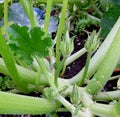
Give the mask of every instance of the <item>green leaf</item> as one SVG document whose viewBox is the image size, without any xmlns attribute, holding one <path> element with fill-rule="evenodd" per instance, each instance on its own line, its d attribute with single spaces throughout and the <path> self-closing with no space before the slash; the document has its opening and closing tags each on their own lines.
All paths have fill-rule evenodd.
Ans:
<svg viewBox="0 0 120 117">
<path fill-rule="evenodd" d="M 119 17 L 120 15 L 120 6 L 114 6 L 111 8 L 106 12 L 105 12 L 101 21 L 101 25 L 100 23 L 101 27 L 101 31 L 102 37 L 106 37 L 115 23 Z"/>
<path fill-rule="evenodd" d="M 9 27 L 8 27 L 7 31 L 10 36 L 10 44 L 9 44 L 11 49 L 13 50 L 15 55 L 19 56 L 21 60 L 23 60 L 28 64 L 32 64 L 33 60 L 33 57 L 37 56 L 42 57 L 46 57 L 49 53 L 49 49 L 52 45 L 52 41 L 50 37 L 45 36 L 43 31 L 42 31 L 40 27 L 36 27 L 32 29 L 29 30 L 28 27 L 25 26 L 21 27 L 20 26 L 16 24 L 13 24 Z"/>
</svg>

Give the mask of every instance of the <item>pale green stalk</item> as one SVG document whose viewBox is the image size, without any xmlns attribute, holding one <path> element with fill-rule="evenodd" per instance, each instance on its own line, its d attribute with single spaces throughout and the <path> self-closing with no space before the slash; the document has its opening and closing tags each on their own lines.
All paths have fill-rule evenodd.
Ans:
<svg viewBox="0 0 120 117">
<path fill-rule="evenodd" d="M 20 0 L 20 2 L 22 5 L 26 14 L 27 14 L 27 15 L 30 20 L 30 11 L 29 6 L 30 8 L 29 3 L 29 1 L 27 0 Z"/>
<path fill-rule="evenodd" d="M 116 90 L 116 91 L 102 92 L 99 93 L 93 97 L 94 100 L 101 101 L 115 100 L 119 100 L 120 98 L 120 90 Z"/>
<path fill-rule="evenodd" d="M 4 0 L 4 25 L 3 30 L 5 33 L 7 42 L 9 39 L 9 37 L 6 31 L 7 28 L 9 24 L 8 23 L 8 3 L 11 1 L 9 0 Z"/>
<path fill-rule="evenodd" d="M 22 5 L 24 10 L 30 21 L 31 26 L 32 28 L 36 26 L 39 26 L 39 24 L 34 15 L 32 3 L 32 0 L 28 1 L 30 0 L 20 0 L 20 2 Z"/>
<path fill-rule="evenodd" d="M 32 70 L 26 68 L 19 65 L 16 65 L 16 66 L 18 70 L 19 75 L 22 81 L 26 83 L 35 84 L 36 76 L 36 72 Z M 0 58 L 0 73 L 2 73 L 6 75 L 10 75 L 7 68 L 6 67 L 6 66 L 2 58 Z M 47 80 L 44 75 L 41 75 L 41 78 L 39 78 L 39 85 L 43 85 L 46 86 L 47 85 L 48 87 L 49 84 Z M 65 86 L 69 84 L 68 80 L 64 79 L 58 78 L 59 82 L 58 80 L 59 86 Z"/>
<path fill-rule="evenodd" d="M 54 111 L 58 108 L 59 108 L 60 105 L 61 104 L 56 101 L 51 101 L 44 98 L 39 98 L 26 96 L 9 93 L 3 92 L 0 91 L 0 114 L 44 114 L 49 113 Z"/>
<path fill-rule="evenodd" d="M 47 5 L 46 9 L 45 22 L 44 27 L 44 31 L 46 35 L 48 32 L 48 30 L 50 19 L 51 10 L 52 6 L 52 1 L 54 0 L 47 0 L 47 2 L 46 7 Z"/>
<path fill-rule="evenodd" d="M 60 63 L 56 70 L 54 77 L 54 82 L 56 86 L 57 88 L 58 86 L 58 78 L 60 74 L 60 72 L 62 69 L 63 67 L 64 69 L 64 66 L 66 58 L 63 58 L 62 62 L 61 60 L 61 65 Z"/>
<path fill-rule="evenodd" d="M 30 18 L 31 28 L 36 27 L 38 26 L 39 28 L 39 24 L 34 15 L 33 9 L 32 0 L 30 0 L 29 3 L 29 16 L 30 16 L 29 20 Z"/>
<path fill-rule="evenodd" d="M 110 81 L 117 79 L 119 79 L 120 77 L 120 75 L 117 75 L 110 77 L 109 80 Z"/>
<path fill-rule="evenodd" d="M 37 73 L 35 83 L 35 89 L 38 90 L 39 88 L 39 84 L 41 76 L 42 71 L 40 67 L 37 68 L 37 72 L 36 75 Z"/>
<path fill-rule="evenodd" d="M 92 52 L 88 52 L 86 62 L 84 71 L 81 79 L 78 83 L 79 87 L 80 86 L 85 82 L 86 79 L 87 81 L 87 74 L 89 66 L 90 61 L 92 54 Z"/>
<path fill-rule="evenodd" d="M 113 109 L 114 106 L 113 105 L 101 104 L 94 102 L 93 103 L 92 96 L 89 94 L 88 94 L 84 89 L 82 98 L 83 104 L 84 106 L 89 109 L 90 112 L 96 115 L 106 117 L 117 117 L 116 113 L 114 113 L 114 107 Z"/>
<path fill-rule="evenodd" d="M 87 91 L 92 94 L 95 94 L 101 90 L 102 90 L 103 87 L 109 79 L 109 78 L 113 72 L 113 71 L 115 68 L 117 64 L 120 59 L 120 50 L 119 52 L 120 44 L 120 26 L 119 29 L 118 29 L 113 41 L 108 50 L 103 60 L 96 73 L 92 79 L 91 82 L 90 81 L 86 88 Z"/>
<path fill-rule="evenodd" d="M 66 69 L 66 65 L 64 61 L 64 64 L 63 64 L 63 69 L 62 69 L 62 72 L 61 72 L 60 77 L 63 77 L 64 74 Z M 65 58 L 66 59 L 66 58 Z M 65 61 L 66 61 L 66 60 Z"/>
<path fill-rule="evenodd" d="M 48 82 L 51 87 L 55 87 L 53 80 L 55 80 L 53 78 L 55 77 L 51 76 L 51 72 L 50 74 L 46 67 L 44 63 L 43 58 L 40 58 L 36 57 L 36 59 L 38 63 L 38 64 L 45 76 L 45 77 L 48 81 Z"/>
<path fill-rule="evenodd" d="M 80 57 L 88 51 L 84 48 L 83 48 L 81 49 L 77 52 L 72 55 L 66 59 L 66 63 L 65 61 L 66 66 L 70 64 Z"/>
<path fill-rule="evenodd" d="M 76 107 L 75 107 L 63 97 L 60 95 L 59 95 L 55 98 L 62 103 L 72 114 L 75 114 Z M 77 115 L 79 115 L 79 117 L 87 117 L 85 115 L 87 114 L 83 113 L 85 112 L 79 111 Z M 74 115 L 73 117 L 78 117 Z"/>
<path fill-rule="evenodd" d="M 35 84 L 36 76 L 36 72 L 32 70 L 26 68 L 19 65 L 16 65 L 16 66 L 18 70 L 19 75 L 22 81 L 26 83 Z M 6 75 L 9 75 L 10 77 L 10 74 L 2 58 L 0 58 L 0 73 L 2 73 Z M 39 82 L 40 85 L 48 85 L 48 81 L 44 78 L 46 77 L 40 77 L 42 78 L 38 78 L 40 79 Z"/>
<path fill-rule="evenodd" d="M 64 0 L 63 2 L 61 14 L 60 18 L 60 22 L 58 28 L 58 30 L 56 36 L 56 68 L 59 66 L 60 62 L 60 46 L 61 36 L 63 32 L 63 29 L 65 24 L 66 12 L 67 8 L 68 0 Z"/>
<path fill-rule="evenodd" d="M 115 106 L 111 105 L 107 105 L 103 104 L 94 103 L 90 105 L 89 108 L 92 113 L 101 117 L 119 117 L 119 116 L 115 114 L 117 113 L 114 113 L 114 108 L 113 107 Z"/>
</svg>

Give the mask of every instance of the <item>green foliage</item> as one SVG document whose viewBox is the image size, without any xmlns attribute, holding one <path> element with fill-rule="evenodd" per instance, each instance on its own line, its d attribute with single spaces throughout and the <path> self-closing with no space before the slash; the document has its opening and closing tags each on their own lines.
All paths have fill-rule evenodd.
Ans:
<svg viewBox="0 0 120 117">
<path fill-rule="evenodd" d="M 120 6 L 116 6 L 118 5 L 114 6 L 111 8 L 106 12 L 105 12 L 101 21 L 101 25 L 100 23 L 101 27 L 101 33 L 102 37 L 106 37 L 115 23 L 120 15 Z"/>
<path fill-rule="evenodd" d="M 1 77 L 0 75 L 0 90 L 5 91 L 9 89 L 11 89 L 15 88 L 15 84 L 14 83 L 10 78 L 11 77 L 7 76 Z"/>
<path fill-rule="evenodd" d="M 111 103 L 103 104 L 99 101 L 100 96 L 97 101 L 97 97 L 100 95 L 103 99 L 103 100 L 109 102 L 105 98 L 102 92 L 100 92 L 109 79 L 115 68 L 119 60 L 120 56 L 119 50 L 120 40 L 120 18 L 113 29 L 112 27 L 119 16 L 120 9 L 118 2 L 111 2 L 113 6 L 107 8 L 108 4 L 108 0 L 101 2 L 90 0 L 74 0 L 77 4 L 79 1 L 78 8 L 74 9 L 74 13 L 79 12 L 78 16 L 76 16 L 79 20 L 73 28 L 74 30 L 76 25 L 76 28 L 83 32 L 89 32 L 90 36 L 89 36 L 84 48 L 88 53 L 85 66 L 80 72 L 69 80 L 60 78 L 65 70 L 66 66 L 66 61 L 70 63 L 80 57 L 80 53 L 76 53 L 71 56 L 75 59 L 74 60 L 70 60 L 69 56 L 74 49 L 73 44 L 73 39 L 70 39 L 71 37 L 70 33 L 72 21 L 71 19 L 76 20 L 71 15 L 67 6 L 71 0 L 61 1 L 61 4 L 63 1 L 62 9 L 60 17 L 60 21 L 57 33 L 55 39 L 56 45 L 51 49 L 54 50 L 52 54 L 49 54 L 49 50 L 52 45 L 52 41 L 49 35 L 47 35 L 48 31 L 47 30 L 49 22 L 45 23 L 45 27 L 44 32 L 38 27 L 34 27 L 36 26 L 34 17 L 32 9 L 32 3 L 26 4 L 30 0 L 20 0 L 27 14 L 31 24 L 32 29 L 25 26 L 20 26 L 16 24 L 11 25 L 7 29 L 8 35 L 5 37 L 8 37 L 7 43 L 4 37 L 0 32 L 0 39 L 1 41 L 0 50 L 2 58 L 0 58 L 0 72 L 5 74 L 11 76 L 11 80 L 9 77 L 0 78 L 0 89 L 6 91 L 7 88 L 12 89 L 18 89 L 22 90 L 26 93 L 32 92 L 32 91 L 36 92 L 37 91 L 43 94 L 43 98 L 36 98 L 6 93 L 0 91 L 0 114 L 6 113 L 7 114 L 39 114 L 54 113 L 57 108 L 62 104 L 67 110 L 71 112 L 73 116 L 81 117 L 94 116 L 99 116 L 112 117 L 120 114 L 119 109 L 120 105 L 120 101 L 116 104 L 109 104 Z M 97 50 L 96 50 L 99 45 L 98 39 L 100 35 L 95 32 L 91 33 L 94 27 L 93 26 L 91 30 L 86 28 L 92 25 L 97 25 L 100 23 L 102 15 L 104 11 L 108 12 L 104 13 L 101 25 L 104 36 L 112 29 L 111 33 L 107 37 Z M 31 67 L 31 69 L 26 68 L 21 64 L 16 64 L 12 55 L 8 48 L 7 44 L 9 45 L 15 56 L 16 56 L 31 66 L 34 58 L 38 64 L 35 68 Z M 46 7 L 45 21 L 49 21 L 50 9 L 51 6 L 47 0 L 46 1 L 50 6 Z M 110 100 L 119 99 L 119 96 L 112 96 L 116 92 L 112 91 L 107 93 L 106 97 L 108 95 Z M 47 55 L 49 59 L 48 61 L 49 66 L 49 70 L 44 60 Z M 67 27 L 65 24 L 65 19 L 69 19 L 70 26 Z M 61 54 L 63 57 L 62 61 L 60 61 Z M 52 0 L 57 3 L 60 0 Z M 6 28 L 7 26 L 7 18 L 5 16 L 6 22 Z M 66 97 L 70 97 L 70 100 L 67 100 Z M 62 103 L 61 104 L 57 103 L 56 100 Z M 62 111 L 60 107 L 57 111 Z M 92 52 L 95 52 L 93 56 L 92 58 Z M 49 116 L 58 116 L 56 114 Z M 53 62 L 57 65 L 54 67 Z M 68 11 L 68 15 L 66 15 L 66 11 Z M 6 10 L 6 15 L 7 17 L 7 8 Z M 75 38 L 80 40 L 81 38 Z M 14 80 L 14 83 L 10 82 Z M 69 69 L 69 65 L 67 68 Z M 74 85 L 76 84 L 80 86 Z"/>
<path fill-rule="evenodd" d="M 99 3 L 100 1 L 102 11 L 107 11 L 110 6 L 110 1 L 108 0 L 100 0 Z"/>
<path fill-rule="evenodd" d="M 86 10 L 92 7 L 93 3 L 93 0 L 83 0 L 85 1 L 81 0 L 80 0 L 80 4 L 76 4 L 81 8 L 79 9 L 85 9 Z"/>
<path fill-rule="evenodd" d="M 38 27 L 36 27 L 32 29 L 29 30 L 28 27 L 24 26 L 22 27 L 18 26 L 20 25 L 14 24 L 10 26 L 9 26 L 7 30 L 7 31 L 10 36 L 10 44 L 9 44 L 11 49 L 14 51 L 15 55 L 19 56 L 21 60 L 23 60 L 28 64 L 32 64 L 33 60 L 33 57 L 37 56 L 42 57 L 46 57 L 49 53 L 49 49 L 52 45 L 52 41 L 50 37 L 45 36 L 43 31 Z"/>
</svg>

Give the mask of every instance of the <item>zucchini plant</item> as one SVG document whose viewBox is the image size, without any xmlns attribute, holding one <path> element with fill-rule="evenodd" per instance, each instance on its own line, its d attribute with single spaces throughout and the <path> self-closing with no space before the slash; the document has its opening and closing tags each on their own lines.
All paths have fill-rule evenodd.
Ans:
<svg viewBox="0 0 120 117">
<path fill-rule="evenodd" d="M 38 4 L 42 3 L 46 4 L 45 22 L 43 28 L 40 27 L 39 23 L 36 18 L 33 11 L 33 4 L 32 0 L 19 0 L 20 3 L 29 19 L 30 23 L 30 27 L 26 26 L 20 26 L 19 24 L 13 23 L 9 26 L 8 17 L 8 0 L 4 0 L 4 26 L 0 30 L 0 73 L 1 73 L 10 77 L 12 81 L 13 85 L 11 90 L 5 91 L 0 91 L 0 114 L 48 114 L 51 116 L 57 116 L 57 114 L 53 115 L 55 113 L 59 111 L 63 112 L 67 110 L 67 111 L 71 113 L 73 117 L 92 117 L 96 116 L 105 117 L 120 117 L 120 110 L 119 112 L 120 105 L 120 91 L 118 90 L 106 92 L 103 91 L 103 88 L 108 81 L 109 81 L 112 74 L 120 59 L 119 44 L 120 46 L 120 19 L 118 16 L 109 32 L 106 31 L 103 35 L 105 38 L 100 44 L 100 39 L 104 29 L 100 29 L 98 32 L 94 31 L 92 33 L 88 34 L 88 38 L 85 44 L 84 48 L 72 55 L 71 54 L 74 48 L 74 36 L 70 37 L 69 33 L 72 16 L 69 16 L 69 8 L 72 7 L 74 12 L 74 7 L 79 8 L 77 9 L 81 10 L 82 15 L 93 21 L 95 25 L 95 23 L 100 25 L 100 19 L 94 16 L 85 11 L 94 8 L 98 17 L 102 17 L 104 22 L 106 15 L 103 15 L 99 8 L 97 8 L 95 3 L 97 2 L 101 3 L 100 1 L 86 0 L 38 0 Z M 87 52 L 87 58 L 86 63 L 83 69 L 78 73 L 74 77 L 66 79 L 62 78 L 64 74 L 67 65 L 73 62 L 80 57 Z M 56 4 L 62 5 L 59 18 L 59 23 L 55 38 L 56 39 L 52 39 L 52 37 L 48 30 L 50 22 L 50 17 L 52 6 Z M 108 6 L 113 10 L 114 0 L 111 2 L 106 2 L 101 5 L 107 13 L 111 11 L 107 11 L 107 10 Z M 42 97 L 32 97 L 27 95 L 31 92 L 38 92 L 42 93 Z M 70 96 L 70 101 L 65 98 Z M 82 20 L 84 24 L 88 24 L 88 22 L 86 23 Z M 101 22 L 102 27 L 104 28 L 104 26 Z M 117 4 L 118 9 L 119 4 Z M 2 82 L 0 80 L 0 85 Z"/>
</svg>

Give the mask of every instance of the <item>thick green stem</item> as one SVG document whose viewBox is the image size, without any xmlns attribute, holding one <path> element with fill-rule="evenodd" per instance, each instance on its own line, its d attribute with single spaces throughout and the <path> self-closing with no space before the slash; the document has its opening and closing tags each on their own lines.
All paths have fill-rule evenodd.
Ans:
<svg viewBox="0 0 120 117">
<path fill-rule="evenodd" d="M 17 65 L 16 66 L 18 70 L 19 75 L 22 81 L 23 82 L 33 84 L 35 84 L 36 76 L 36 72 L 21 66 Z M 0 58 L 0 73 L 2 73 L 6 75 L 10 75 L 10 73 L 9 73 L 7 68 L 3 60 L 3 59 Z M 42 85 L 46 86 L 47 85 L 48 87 L 49 84 L 47 80 L 43 74 L 40 79 L 39 77 L 39 85 Z M 59 82 L 58 81 L 60 87 L 61 86 L 65 86 L 69 84 L 68 80 L 66 79 L 64 79 L 58 78 Z"/>
<path fill-rule="evenodd" d="M 1 56 L 2 56 L 7 68 L 10 75 L 14 82 L 18 88 L 19 89 L 25 93 L 28 93 L 29 91 L 27 88 L 27 84 L 23 83 L 20 78 L 19 75 L 19 74 L 16 67 L 14 58 L 13 57 L 10 50 L 9 49 L 7 45 L 3 35 L 2 34 L 0 29 L 0 52 Z"/>
<path fill-rule="evenodd" d="M 115 36 L 113 41 L 106 54 L 103 60 L 96 73 L 89 84 L 87 85 L 86 89 L 89 93 L 94 94 L 101 90 L 106 83 L 109 79 L 109 78 L 113 72 L 113 71 L 117 64 L 120 58 L 119 46 L 120 44 L 120 26 L 116 34 L 116 36 Z"/>
<path fill-rule="evenodd" d="M 103 101 L 112 100 L 116 100 L 120 99 L 120 90 L 116 90 L 118 91 L 113 91 L 105 92 L 101 92 L 94 96 L 93 99 L 99 101 Z"/>
<path fill-rule="evenodd" d="M 108 105 L 102 104 L 95 103 L 91 104 L 89 108 L 92 113 L 99 116 L 106 117 L 118 117 L 114 112 L 114 110 L 113 105 Z"/>
<path fill-rule="evenodd" d="M 84 93 L 81 95 L 83 95 L 82 97 L 82 101 L 84 106 L 87 107 L 93 104 L 92 97 L 90 94 L 88 94 L 84 89 L 82 93 Z"/>
<path fill-rule="evenodd" d="M 42 98 L 38 98 L 25 96 L 9 93 L 1 92 L 0 90 L 0 114 L 45 114 L 51 112 L 52 112 L 60 106 L 60 103 L 53 101 L 55 102 L 52 102 L 46 99 Z"/>
<path fill-rule="evenodd" d="M 116 117 L 116 114 L 114 112 L 113 106 L 109 105 L 96 103 L 92 101 L 92 96 L 89 94 L 88 94 L 84 89 L 83 94 L 82 100 L 85 107 L 89 109 L 90 112 L 96 115 L 106 117 Z"/>
<path fill-rule="evenodd" d="M 59 65 L 60 61 L 60 45 L 61 37 L 65 23 L 66 13 L 67 8 L 68 0 L 64 0 L 63 3 L 61 14 L 60 22 L 58 28 L 58 30 L 56 36 L 56 69 Z"/>
<path fill-rule="evenodd" d="M 44 31 L 47 35 L 48 32 L 48 29 L 50 20 L 50 16 L 51 12 L 52 2 L 54 0 L 47 0 L 47 4 L 46 7 L 47 5 L 46 9 L 45 22 L 44 27 Z"/>
<path fill-rule="evenodd" d="M 36 76 L 36 72 L 35 72 L 31 70 L 26 68 L 19 65 L 16 65 L 17 69 L 18 69 L 18 73 L 22 81 L 23 82 L 33 84 L 35 84 Z M 2 58 L 0 58 L 0 73 L 2 73 L 6 75 L 9 75 L 10 77 L 10 74 Z M 40 79 L 39 77 L 39 85 L 48 85 L 48 81 L 46 80 L 44 76 L 43 75 Z"/>
</svg>

